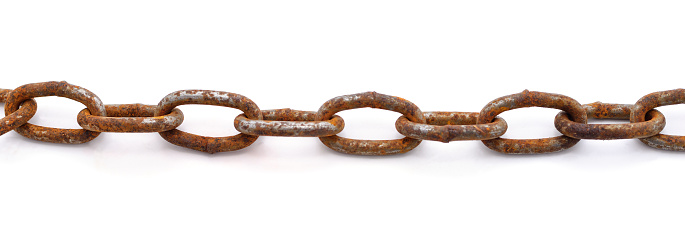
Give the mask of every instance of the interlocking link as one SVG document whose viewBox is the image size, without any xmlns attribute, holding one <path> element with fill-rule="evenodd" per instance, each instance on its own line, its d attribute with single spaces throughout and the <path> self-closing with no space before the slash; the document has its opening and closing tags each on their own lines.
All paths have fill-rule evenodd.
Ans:
<svg viewBox="0 0 685 252">
<path fill-rule="evenodd" d="M 317 121 L 330 120 L 334 114 L 344 110 L 369 107 L 388 110 L 398 112 L 407 117 L 410 121 L 425 124 L 426 120 L 421 111 L 416 105 L 402 98 L 381 94 L 374 92 L 367 92 L 355 94 L 347 95 L 336 97 L 324 103 L 318 111 Z M 319 138 L 326 146 L 336 151 L 349 154 L 364 155 L 388 155 L 404 153 L 413 149 L 421 143 L 421 140 L 408 137 L 402 139 L 392 140 L 359 140 L 346 138 L 335 135 Z"/>
<path fill-rule="evenodd" d="M 91 113 L 100 116 L 106 116 L 105 108 L 101 100 L 95 94 L 84 88 L 63 82 L 50 82 L 27 84 L 19 87 L 13 90 L 7 95 L 7 99 L 5 107 L 5 114 L 8 115 L 18 110 L 21 104 L 25 101 L 35 97 L 56 96 L 67 98 L 77 101 L 85 105 Z M 63 129 L 40 126 L 26 123 L 14 130 L 24 136 L 35 140 L 56 143 L 77 144 L 89 142 L 98 136 L 101 133 L 82 129 Z"/>
<path fill-rule="evenodd" d="M 90 141 L 103 132 L 158 132 L 166 141 L 179 146 L 209 153 L 233 151 L 245 148 L 255 142 L 259 136 L 318 137 L 323 144 L 336 151 L 355 155 L 390 155 L 404 153 L 414 149 L 424 140 L 446 142 L 468 140 L 481 140 L 489 149 L 508 154 L 533 154 L 555 152 L 570 148 L 583 139 L 611 140 L 616 139 L 638 139 L 648 145 L 659 149 L 685 151 L 685 137 L 660 134 L 666 123 L 664 115 L 654 108 L 685 103 L 685 88 L 652 93 L 641 98 L 634 105 L 620 104 L 610 104 L 598 102 L 582 105 L 572 98 L 557 94 L 528 91 L 501 97 L 490 102 L 479 112 L 423 112 L 413 103 L 399 97 L 370 92 L 339 96 L 325 102 L 316 112 L 287 109 L 261 110 L 253 101 L 242 95 L 227 92 L 204 90 L 183 90 L 174 92 L 164 97 L 158 105 L 128 104 L 104 105 L 96 95 L 81 87 L 62 82 L 42 82 L 23 85 L 13 90 L 0 89 L 0 103 L 6 102 L 4 118 L 0 119 L 0 135 L 13 130 L 26 137 L 41 141 L 76 144 Z M 396 129 L 405 138 L 392 140 L 358 140 L 338 136 L 345 126 L 344 119 L 335 114 L 341 111 L 367 107 L 393 111 L 403 114 L 395 122 Z M 234 126 L 241 134 L 225 137 L 207 137 L 184 132 L 177 129 L 183 122 L 184 114 L 176 107 L 187 104 L 202 104 L 235 108 L 244 112 L 234 119 Z M 556 137 L 537 139 L 508 139 L 500 138 L 508 129 L 506 121 L 497 115 L 505 111 L 525 107 L 543 107 L 560 109 L 554 120 L 555 128 L 563 134 Z M 77 121 L 83 129 L 59 129 L 34 125 L 27 122 L 36 114 L 37 104 L 33 97 L 58 96 L 75 100 L 87 106 L 77 115 Z M 629 124 L 587 124 L 587 117 L 599 119 L 631 119 Z"/>
<path fill-rule="evenodd" d="M 574 122 L 570 120 L 567 112 L 560 112 L 555 119 L 555 127 L 563 134 L 570 137 L 580 139 L 589 139 L 604 140 L 623 139 L 642 138 L 656 135 L 664 129 L 665 125 L 665 118 L 663 114 L 653 109 L 647 112 L 648 121 L 644 122 L 624 124 L 586 124 Z M 603 119 L 629 119 L 633 105 L 623 104 L 609 104 L 597 102 L 595 103 L 583 105 L 589 118 Z"/>
<path fill-rule="evenodd" d="M 107 117 L 104 117 L 91 115 L 88 109 L 82 110 L 78 115 L 77 120 L 80 126 L 88 130 L 99 132 L 139 133 L 160 132 L 172 130 L 176 128 L 182 123 L 184 118 L 183 114 L 180 109 L 174 108 L 170 114 L 154 117 L 156 106 L 152 105 L 134 104 L 114 104 L 105 106 Z"/>
<path fill-rule="evenodd" d="M 154 116 L 160 116 L 168 114 L 179 105 L 196 104 L 211 105 L 229 107 L 238 109 L 244 112 L 247 118 L 262 120 L 262 114 L 259 108 L 253 101 L 246 97 L 241 95 L 227 92 L 204 90 L 184 90 L 174 92 L 168 95 L 161 100 L 155 112 Z M 159 133 L 164 139 L 173 144 L 184 147 L 204 152 L 212 153 L 239 150 L 248 146 L 255 142 L 258 137 L 241 133 L 235 136 L 223 137 L 211 137 L 201 136 L 181 131 L 176 129 Z"/>
<path fill-rule="evenodd" d="M 401 116 L 396 122 L 396 129 L 402 134 L 409 137 L 418 139 L 436 141 L 447 143 L 451 141 L 474 140 L 485 140 L 497 138 L 503 135 L 507 129 L 507 124 L 505 120 L 500 117 L 496 117 L 492 123 L 477 124 L 479 112 L 424 112 L 423 114 L 426 119 L 426 124 L 416 123 L 411 121 L 405 116 Z"/>
<path fill-rule="evenodd" d="M 502 97 L 491 102 L 483 108 L 479 115 L 478 122 L 480 124 L 492 122 L 496 116 L 503 112 L 514 109 L 528 107 L 539 107 L 554 108 L 562 110 L 568 113 L 573 121 L 580 123 L 587 123 L 587 115 L 581 105 L 575 100 L 569 97 L 562 95 L 524 90 L 523 92 Z M 555 152 L 565 150 L 576 144 L 581 140 L 562 135 L 562 136 L 540 139 L 528 139 L 524 140 L 499 138 L 481 141 L 489 148 L 499 152 L 511 154 L 534 154 Z"/>
<path fill-rule="evenodd" d="M 6 133 L 15 129 L 28 122 L 35 114 L 37 110 L 37 105 L 35 99 L 29 99 L 22 103 L 22 104 L 18 110 L 12 113 L 5 116 L 4 118 L 0 119 L 0 135 L 4 135 Z M 7 95 L 11 90 L 4 89 L 0 89 L 0 103 L 5 103 Z"/>
<path fill-rule="evenodd" d="M 237 116 L 234 123 L 237 130 L 245 134 L 260 136 L 308 137 L 319 137 L 335 135 L 342 131 L 344 127 L 344 120 L 335 114 L 331 119 L 324 121 L 317 121 L 317 112 L 311 111 L 301 111 L 289 109 L 277 109 L 275 110 L 262 110 L 263 120 L 255 120 L 247 118 L 244 114 Z"/>
<path fill-rule="evenodd" d="M 643 97 L 637 101 L 631 113 L 630 120 L 633 123 L 643 122 L 648 119 L 648 112 L 657 107 L 671 105 L 681 104 L 685 103 L 685 89 L 672 90 L 652 93 Z M 640 138 L 639 140 L 651 147 L 667 150 L 681 151 L 685 151 L 685 136 L 677 136 L 662 134 L 658 134 L 653 136 L 645 138 Z"/>
</svg>

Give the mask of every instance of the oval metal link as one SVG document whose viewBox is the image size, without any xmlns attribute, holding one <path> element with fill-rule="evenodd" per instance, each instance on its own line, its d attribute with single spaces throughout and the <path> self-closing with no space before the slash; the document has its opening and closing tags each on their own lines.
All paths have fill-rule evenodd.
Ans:
<svg viewBox="0 0 685 252">
<path fill-rule="evenodd" d="M 183 114 L 178 108 L 174 108 L 170 114 L 154 117 L 156 106 L 152 105 L 136 104 L 112 104 L 105 106 L 107 117 L 95 116 L 90 114 L 89 110 L 85 109 L 78 114 L 78 122 L 80 126 L 88 130 L 100 132 L 138 133 L 146 133 L 168 131 L 176 128 L 182 123 L 184 118 Z"/>
<path fill-rule="evenodd" d="M 159 116 L 169 114 L 176 106 L 191 104 L 199 104 L 221 106 L 235 108 L 244 112 L 248 119 L 262 119 L 261 111 L 255 103 L 247 97 L 237 94 L 219 91 L 201 90 L 180 90 L 172 93 L 163 98 L 160 102 L 155 112 L 155 116 Z M 255 142 L 259 136 L 253 136 L 241 133 L 235 136 L 223 137 L 211 137 L 201 136 L 181 131 L 177 129 L 174 129 L 169 131 L 159 132 L 162 137 L 169 142 L 176 145 L 204 152 L 212 153 L 239 150 L 248 146 Z"/>
<path fill-rule="evenodd" d="M 493 123 L 477 124 L 478 112 L 423 112 L 427 124 L 416 123 L 411 121 L 405 116 L 401 116 L 396 122 L 396 129 L 402 134 L 409 137 L 418 139 L 436 141 L 447 143 L 451 141 L 472 140 L 482 140 L 493 139 L 501 136 L 507 131 L 507 123 L 500 117 L 496 117 Z"/>
<path fill-rule="evenodd" d="M 0 136 L 5 134 L 28 122 L 35 114 L 37 110 L 37 105 L 35 99 L 29 99 L 22 103 L 22 104 L 18 110 L 6 116 L 0 120 Z M 0 89 L 0 103 L 5 103 L 7 95 L 11 90 L 4 89 Z"/>
<path fill-rule="evenodd" d="M 643 122 L 647 119 L 646 117 L 647 113 L 657 107 L 671 105 L 681 104 L 685 103 L 685 88 L 652 93 L 645 96 L 638 100 L 631 112 L 630 121 L 633 123 L 638 123 Z M 658 134 L 653 136 L 639 139 L 641 141 L 651 147 L 667 150 L 681 151 L 685 151 L 685 136 L 678 136 L 662 134 Z"/>
<path fill-rule="evenodd" d="M 5 107 L 5 113 L 10 114 L 18 110 L 21 104 L 25 101 L 35 97 L 56 96 L 67 98 L 77 101 L 85 105 L 90 112 L 96 115 L 102 116 L 106 116 L 106 112 L 103 103 L 95 94 L 84 88 L 63 82 L 49 82 L 26 84 L 11 91 L 8 95 Z M 40 141 L 57 143 L 76 144 L 85 143 L 90 141 L 97 137 L 100 133 L 83 129 L 63 129 L 40 126 L 27 123 L 15 129 L 20 134 L 28 138 Z"/>
<path fill-rule="evenodd" d="M 335 114 L 330 120 L 322 121 L 316 121 L 317 112 L 311 111 L 303 111 L 293 110 L 289 109 L 263 110 L 262 112 L 263 120 L 255 120 L 247 118 L 244 114 L 237 116 L 234 122 L 236 129 L 242 133 L 259 136 L 273 136 L 296 137 L 318 137 L 335 135 L 342 131 L 344 127 L 344 120 Z"/>
<path fill-rule="evenodd" d="M 581 105 L 575 100 L 569 97 L 563 95 L 539 92 L 524 90 L 523 92 L 502 97 L 494 100 L 484 107 L 479 115 L 478 122 L 480 124 L 492 122 L 496 116 L 503 112 L 514 109 L 528 107 L 538 107 L 555 108 L 565 111 L 570 114 L 572 120 L 579 123 L 587 123 L 587 115 Z M 539 139 L 509 139 L 499 138 L 481 141 L 490 149 L 500 152 L 510 154 L 535 154 L 555 152 L 567 149 L 578 143 L 581 139 L 576 139 L 564 135 L 555 137 Z"/>
<path fill-rule="evenodd" d="M 425 124 L 426 120 L 421 111 L 416 105 L 402 98 L 381 94 L 374 92 L 361 93 L 341 96 L 332 99 L 324 103 L 318 111 L 317 121 L 330 120 L 334 114 L 344 110 L 369 107 L 399 112 L 414 122 Z M 319 138 L 326 146 L 336 151 L 349 154 L 364 155 L 388 155 L 404 153 L 413 149 L 421 143 L 421 139 L 415 139 L 407 137 L 395 140 L 364 140 L 350 139 L 334 135 Z"/>
<path fill-rule="evenodd" d="M 642 138 L 652 136 L 658 134 L 665 126 L 665 119 L 662 113 L 656 110 L 652 109 L 647 114 L 649 121 L 636 123 L 622 124 L 586 124 L 574 122 L 570 120 L 567 112 L 560 112 L 555 118 L 555 127 L 563 134 L 567 136 L 579 139 L 611 140 L 616 139 L 623 139 Z M 587 115 L 591 118 L 612 119 L 629 119 L 633 105 L 625 104 L 609 104 L 597 102 L 595 103 L 583 105 Z"/>
</svg>

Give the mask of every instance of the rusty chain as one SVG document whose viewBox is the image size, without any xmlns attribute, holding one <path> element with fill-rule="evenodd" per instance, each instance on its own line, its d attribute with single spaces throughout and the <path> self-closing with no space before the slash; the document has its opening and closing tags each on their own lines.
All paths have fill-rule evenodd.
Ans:
<svg viewBox="0 0 685 252">
<path fill-rule="evenodd" d="M 680 89 L 651 93 L 641 98 L 634 104 L 612 104 L 597 102 L 584 105 L 567 96 L 526 90 L 521 93 L 505 96 L 491 101 L 479 112 L 423 112 L 414 103 L 398 97 L 371 92 L 339 96 L 327 101 L 316 111 L 303 111 L 288 109 L 262 110 L 250 99 L 241 95 L 227 92 L 203 90 L 184 90 L 173 92 L 162 99 L 158 105 L 128 104 L 105 105 L 95 94 L 84 88 L 63 81 L 26 84 L 13 90 L 0 89 L 0 103 L 5 103 L 5 117 L 0 120 L 0 136 L 12 130 L 26 137 L 40 141 L 73 144 L 85 143 L 94 139 L 102 132 L 157 132 L 167 141 L 179 146 L 209 153 L 232 151 L 242 149 L 254 143 L 259 136 L 318 137 L 324 145 L 338 152 L 361 155 L 387 155 L 405 153 L 415 148 L 424 140 L 444 142 L 471 140 L 481 140 L 489 149 L 508 154 L 535 154 L 561 151 L 572 147 L 582 139 L 612 140 L 617 139 L 638 139 L 649 146 L 666 150 L 685 151 L 685 136 L 678 136 L 659 134 L 665 128 L 665 117 L 655 107 L 685 103 L 685 89 Z M 335 114 L 341 111 L 366 107 L 394 111 L 402 114 L 395 123 L 397 131 L 406 137 L 394 140 L 356 140 L 338 136 L 345 126 L 344 119 Z M 178 106 L 187 104 L 201 104 L 235 108 L 244 112 L 235 118 L 234 126 L 241 134 L 225 137 L 205 137 L 181 131 L 176 128 L 183 123 L 184 116 Z M 505 139 L 500 137 L 507 131 L 507 122 L 499 114 L 509 110 L 526 107 L 544 107 L 562 110 L 554 119 L 554 126 L 562 135 L 556 137 L 537 139 Z M 40 126 L 27 123 L 37 112 L 37 104 L 33 97 L 58 96 L 75 100 L 87 106 L 77 115 L 77 122 L 83 129 L 63 129 Z M 587 118 L 630 120 L 625 124 L 587 124 Z"/>
</svg>

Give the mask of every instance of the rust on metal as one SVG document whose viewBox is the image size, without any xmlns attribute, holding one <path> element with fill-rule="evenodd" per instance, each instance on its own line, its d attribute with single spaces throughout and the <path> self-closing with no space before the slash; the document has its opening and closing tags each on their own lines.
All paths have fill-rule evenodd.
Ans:
<svg viewBox="0 0 685 252">
<path fill-rule="evenodd" d="M 262 111 L 263 120 L 255 120 L 247 118 L 244 114 L 237 116 L 234 122 L 236 129 L 242 133 L 259 136 L 274 136 L 297 137 L 318 137 L 335 135 L 342 131 L 344 127 L 344 120 L 335 114 L 331 119 L 324 121 L 317 121 L 317 112 L 313 111 L 300 111 L 287 108 L 286 109 L 266 110 Z"/>
<path fill-rule="evenodd" d="M 407 117 L 410 121 L 425 124 L 426 120 L 421 111 L 416 105 L 402 98 L 398 97 L 381 94 L 374 92 L 367 92 L 355 94 L 347 95 L 336 97 L 324 103 L 318 111 L 317 121 L 330 120 L 334 114 L 344 110 L 367 107 L 394 111 L 402 114 Z M 408 137 L 394 140 L 362 140 L 350 139 L 335 135 L 319 138 L 326 146 L 336 151 L 350 154 L 363 155 L 388 155 L 404 153 L 410 151 L 420 144 L 421 140 Z"/>
<path fill-rule="evenodd" d="M 13 90 L 0 89 L 0 103 L 5 102 L 5 117 L 0 120 L 0 136 L 14 129 L 21 135 L 40 141 L 76 144 L 91 141 L 102 132 L 159 132 L 164 139 L 176 145 L 209 153 L 238 150 L 249 146 L 261 136 L 316 137 L 329 148 L 339 152 L 360 155 L 388 155 L 408 152 L 416 147 L 424 140 L 447 142 L 462 140 L 481 140 L 488 148 L 500 152 L 514 154 L 534 154 L 560 151 L 572 147 L 582 139 L 638 139 L 648 145 L 659 149 L 685 151 L 685 137 L 661 134 L 666 122 L 664 115 L 655 109 L 658 107 L 685 103 L 685 88 L 652 93 L 641 98 L 635 105 L 595 103 L 581 105 L 575 100 L 564 95 L 526 91 L 496 99 L 489 103 L 479 112 L 423 112 L 414 104 L 402 98 L 370 92 L 340 96 L 327 101 L 316 111 L 301 111 L 289 109 L 261 110 L 254 102 L 242 95 L 227 92 L 203 90 L 183 90 L 169 94 L 157 105 L 130 104 L 104 105 L 96 95 L 86 89 L 63 82 L 44 82 L 24 85 Z M 350 139 L 338 136 L 345 126 L 343 119 L 335 114 L 341 111 L 366 107 L 393 111 L 403 114 L 395 122 L 396 129 L 405 138 L 392 140 L 364 140 Z M 234 119 L 234 126 L 241 134 L 225 137 L 210 137 L 191 134 L 177 129 L 184 119 L 183 113 L 176 107 L 187 104 L 203 104 L 235 108 L 245 112 Z M 501 139 L 508 127 L 505 120 L 497 116 L 503 112 L 523 107 L 545 107 L 563 110 L 555 116 L 554 127 L 564 135 L 555 137 L 538 139 Z M 62 129 L 39 126 L 28 123 L 37 111 L 37 104 L 33 97 L 58 96 L 75 100 L 87 106 L 77 115 L 77 120 L 83 129 Z M 599 119 L 630 119 L 630 124 L 587 124 L 587 117 Z"/>
<path fill-rule="evenodd" d="M 402 134 L 409 137 L 418 139 L 436 141 L 447 143 L 451 141 L 472 140 L 482 140 L 493 139 L 501 136 L 507 131 L 507 123 L 500 117 L 496 117 L 492 123 L 477 124 L 477 120 L 479 113 L 475 112 L 423 112 L 426 119 L 426 124 L 417 123 L 410 121 L 406 116 L 401 116 L 396 122 L 396 129 Z"/>
<path fill-rule="evenodd" d="M 0 87 L 0 103 L 4 103 L 6 100 L 7 94 L 13 90 L 7 89 L 1 89 Z"/>
<path fill-rule="evenodd" d="M 587 115 L 580 103 L 569 97 L 562 95 L 524 90 L 523 92 L 506 96 L 493 100 L 481 110 L 478 119 L 479 124 L 493 122 L 496 116 L 503 112 L 514 109 L 528 107 L 539 107 L 554 108 L 562 110 L 568 113 L 572 121 L 580 123 L 587 123 Z M 562 135 L 555 137 L 539 139 L 509 139 L 499 138 L 481 141 L 490 149 L 500 152 L 510 154 L 534 154 L 556 152 L 568 149 L 576 144 L 581 140 Z"/>
<path fill-rule="evenodd" d="M 18 110 L 12 113 L 5 116 L 4 118 L 0 119 L 0 135 L 4 135 L 4 134 L 21 126 L 28 122 L 35 114 L 37 110 L 37 105 L 35 99 L 30 99 L 23 102 Z M 5 103 L 7 95 L 11 90 L 4 89 L 0 89 L 0 103 Z"/>
<path fill-rule="evenodd" d="M 622 124 L 586 124 L 574 122 L 570 120 L 567 112 L 560 112 L 555 119 L 555 127 L 563 134 L 570 137 L 580 139 L 589 139 L 604 140 L 623 139 L 642 138 L 655 135 L 662 131 L 665 126 L 665 118 L 663 114 L 656 110 L 652 109 L 647 114 L 648 121 L 636 123 Z M 629 119 L 633 105 L 625 104 L 609 104 L 598 102 L 583 105 L 589 118 L 613 119 Z"/>
<path fill-rule="evenodd" d="M 63 82 L 48 82 L 27 84 L 19 87 L 11 91 L 7 96 L 7 102 L 5 106 L 5 114 L 10 114 L 18 110 L 21 104 L 25 101 L 35 97 L 56 96 L 68 98 L 79 102 L 85 105 L 92 114 L 100 116 L 106 116 L 105 108 L 101 100 L 95 94 L 84 88 Z M 19 134 L 32 139 L 40 141 L 57 143 L 76 144 L 85 143 L 90 141 L 97 137 L 100 133 L 83 129 L 63 129 L 40 126 L 27 123 L 15 129 Z"/>
<path fill-rule="evenodd" d="M 588 104 L 584 104 L 583 107 L 585 110 L 588 118 L 601 119 L 608 119 L 629 120 L 631 111 L 634 105 L 626 104 L 613 104 L 598 102 Z"/>
<path fill-rule="evenodd" d="M 685 104 L 685 89 L 676 89 L 672 90 L 652 93 L 643 97 L 637 101 L 631 113 L 630 120 L 633 123 L 639 123 L 649 119 L 648 112 L 657 107 L 670 105 Z M 641 141 L 651 147 L 667 150 L 680 151 L 685 151 L 685 136 L 678 136 L 663 134 L 658 134 L 653 136 L 639 139 Z"/>
<path fill-rule="evenodd" d="M 114 104 L 105 106 L 107 117 L 103 117 L 91 115 L 88 109 L 82 110 L 78 115 L 78 122 L 81 127 L 88 130 L 100 132 L 111 132 L 134 133 L 157 132 L 168 131 L 176 128 L 182 123 L 184 118 L 183 114 L 179 109 L 175 108 L 169 114 L 160 116 L 154 116 L 156 108 L 154 105 L 134 104 Z"/>
<path fill-rule="evenodd" d="M 247 118 L 261 120 L 262 114 L 259 108 L 253 101 L 246 97 L 238 94 L 220 91 L 200 90 L 180 90 L 172 93 L 163 98 L 158 105 L 156 110 L 154 116 L 161 116 L 171 113 L 173 109 L 180 105 L 195 104 L 211 105 L 229 107 L 238 109 L 244 112 Z M 167 131 L 159 132 L 162 137 L 169 142 L 176 145 L 208 153 L 212 153 L 239 150 L 248 146 L 255 142 L 258 137 L 241 133 L 235 136 L 223 137 L 213 137 L 201 136 L 181 131 L 177 129 Z"/>
</svg>

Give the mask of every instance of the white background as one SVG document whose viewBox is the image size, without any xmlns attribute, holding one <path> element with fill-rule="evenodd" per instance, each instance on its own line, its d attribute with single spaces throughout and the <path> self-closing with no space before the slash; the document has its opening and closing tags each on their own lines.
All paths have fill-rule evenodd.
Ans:
<svg viewBox="0 0 685 252">
<path fill-rule="evenodd" d="M 318 139 L 263 137 L 243 151 L 210 155 L 171 145 L 156 134 L 103 134 L 91 143 L 75 146 L 35 142 L 12 132 L 0 137 L 0 251 L 683 251 L 685 230 L 685 181 L 684 154 L 653 149 L 636 140 L 582 141 L 570 150 L 554 154 L 514 157 L 493 152 L 477 141 L 444 143 L 426 141 L 408 154 L 384 157 L 365 157 L 340 154 L 326 148 Z M 403 97 L 417 104 L 423 111 L 478 111 L 491 100 L 527 89 L 567 95 L 585 104 L 597 101 L 632 104 L 647 93 L 684 87 L 685 79 L 685 5 L 679 1 L 362 1 L 157 1 L 3 1 L 0 5 L 0 87 L 13 88 L 29 83 L 65 80 L 93 91 L 107 104 L 130 103 L 157 104 L 167 93 L 184 89 L 205 89 L 235 92 L 249 97 L 263 109 L 287 108 L 315 111 L 327 100 L 340 95 L 371 91 Z M 340 112 L 347 125 L 341 136 L 371 139 L 400 139 L 393 125 L 399 113 L 370 108 Z M 196 105 L 181 106 L 187 119 L 179 129 L 214 137 L 236 134 L 233 124 L 237 109 Z M 509 124 L 508 138 L 533 138 L 559 135 L 553 126 L 554 109 L 528 108 L 502 113 Z M 75 115 L 85 106 L 65 98 L 37 98 L 39 111 L 30 122 L 55 127 L 78 128 Z M 682 106 L 661 107 L 667 119 L 666 134 L 685 134 Z"/>
</svg>

